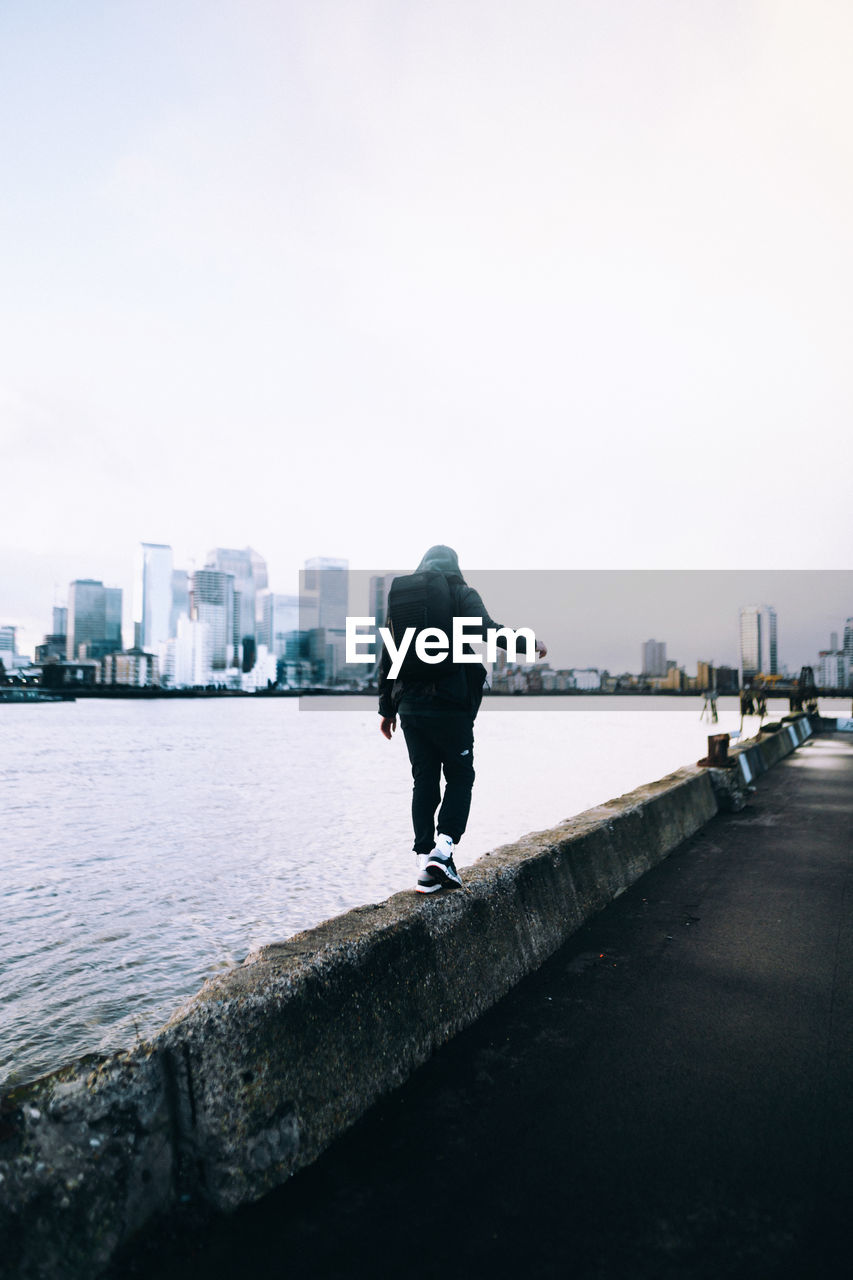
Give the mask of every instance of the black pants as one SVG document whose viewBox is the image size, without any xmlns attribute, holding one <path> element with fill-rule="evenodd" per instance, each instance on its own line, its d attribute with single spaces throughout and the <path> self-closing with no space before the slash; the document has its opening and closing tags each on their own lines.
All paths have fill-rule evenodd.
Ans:
<svg viewBox="0 0 853 1280">
<path fill-rule="evenodd" d="M 430 854 L 434 846 L 436 830 L 435 813 L 441 801 L 437 824 L 438 833 L 447 835 L 456 843 L 460 840 L 467 823 L 475 774 L 473 764 L 473 718 L 458 712 L 445 715 L 402 715 L 400 721 L 409 754 L 413 777 L 412 818 L 414 830 L 414 852 Z M 442 767 L 446 783 L 443 801 L 441 796 L 440 781 Z"/>
</svg>

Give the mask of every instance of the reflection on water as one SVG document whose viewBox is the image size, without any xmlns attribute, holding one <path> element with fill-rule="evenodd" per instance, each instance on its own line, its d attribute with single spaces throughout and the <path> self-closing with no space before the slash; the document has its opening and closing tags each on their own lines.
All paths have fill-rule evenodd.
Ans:
<svg viewBox="0 0 853 1280">
<path fill-rule="evenodd" d="M 409 819 L 410 776 L 402 733 L 386 743 L 370 700 L 354 711 L 301 712 L 294 700 L 129 701 L 0 706 L 0 781 L 3 797 L 3 877 L 0 886 L 0 1085 L 27 1080 L 81 1053 L 125 1047 L 151 1032 L 214 971 L 241 961 L 258 944 L 280 939 L 349 908 L 414 886 Z M 702 700 L 573 699 L 560 710 L 509 710 L 488 699 L 477 722 L 475 791 L 470 824 L 457 861 L 464 867 L 483 852 L 651 780 L 703 755 L 710 726 L 698 720 Z M 724 699 L 718 732 L 738 727 L 736 701 Z"/>
</svg>

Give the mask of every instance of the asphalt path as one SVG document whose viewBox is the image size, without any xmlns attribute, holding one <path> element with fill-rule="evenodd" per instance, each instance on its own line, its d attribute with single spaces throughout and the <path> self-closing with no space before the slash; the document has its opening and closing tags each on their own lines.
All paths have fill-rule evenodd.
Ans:
<svg viewBox="0 0 853 1280">
<path fill-rule="evenodd" d="M 718 817 L 585 926 L 550 960 L 369 1113 L 316 1162 L 263 1201 L 226 1219 L 201 1222 L 188 1210 L 190 1230 L 175 1226 L 126 1253 L 116 1274 L 153 1280 L 392 1277 L 570 1277 L 577 1280 L 829 1279 L 853 1274 L 853 930 L 850 883 L 853 860 L 853 738 L 835 733 L 808 743 L 760 779 L 745 811 Z"/>
</svg>

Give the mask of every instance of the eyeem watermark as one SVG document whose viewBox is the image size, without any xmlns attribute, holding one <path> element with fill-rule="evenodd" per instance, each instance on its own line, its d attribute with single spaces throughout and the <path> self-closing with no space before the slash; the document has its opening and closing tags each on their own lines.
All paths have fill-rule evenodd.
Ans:
<svg viewBox="0 0 853 1280">
<path fill-rule="evenodd" d="M 449 653 L 453 663 L 476 663 L 481 661 L 480 653 L 471 649 L 472 644 L 484 639 L 481 617 L 453 617 L 452 639 L 440 628 L 406 628 L 397 646 L 389 627 L 376 627 L 373 617 L 346 616 L 346 663 L 373 664 L 377 658 L 373 648 L 376 630 L 391 658 L 389 677 L 394 680 L 399 674 L 413 640 L 417 657 L 426 664 L 439 664 Z M 534 664 L 537 660 L 535 635 L 533 629 L 524 627 L 515 629 L 504 627 L 485 629 L 486 661 L 492 663 L 496 661 L 498 647 L 505 647 L 508 662 Z M 523 642 L 524 658 L 517 658 L 519 641 Z M 370 634 L 360 634 L 359 628 L 367 629 Z M 504 639 L 505 645 L 498 645 L 498 639 Z"/>
</svg>

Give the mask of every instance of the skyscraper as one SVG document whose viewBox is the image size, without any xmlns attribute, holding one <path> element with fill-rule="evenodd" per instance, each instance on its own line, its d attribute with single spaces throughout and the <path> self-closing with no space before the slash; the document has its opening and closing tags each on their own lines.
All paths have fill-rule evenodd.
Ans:
<svg viewBox="0 0 853 1280">
<path fill-rule="evenodd" d="M 251 548 L 238 549 L 216 548 L 208 553 L 206 567 L 233 575 L 234 596 L 234 631 L 233 642 L 237 655 L 246 637 L 256 644 L 257 626 L 256 612 L 258 590 L 266 589 L 268 580 L 266 563 L 261 555 Z"/>
<path fill-rule="evenodd" d="M 67 630 L 68 608 L 54 605 L 52 611 L 52 632 L 44 637 L 43 644 L 36 646 L 35 652 L 36 662 L 43 662 L 53 659 L 64 660 L 67 656 Z"/>
<path fill-rule="evenodd" d="M 121 650 L 122 589 L 118 588 L 104 588 L 103 583 L 97 580 L 76 580 L 69 585 L 66 658 L 73 661 L 80 657 L 99 658 Z"/>
<path fill-rule="evenodd" d="M 256 594 L 267 590 L 269 585 L 267 564 L 264 558 L 256 551 L 250 548 L 249 551 L 252 567 L 252 572 Z"/>
<path fill-rule="evenodd" d="M 326 557 L 315 557 L 306 560 L 300 583 L 300 629 L 304 630 L 302 618 L 316 607 L 317 627 L 325 632 L 325 679 L 332 679 L 345 663 L 345 635 L 348 600 L 348 560 Z"/>
<path fill-rule="evenodd" d="M 768 665 L 767 674 L 775 675 L 779 674 L 777 635 L 777 614 L 775 608 L 765 605 L 765 615 L 767 623 L 767 633 L 768 649 L 767 653 Z"/>
<path fill-rule="evenodd" d="M 318 603 L 318 626 L 328 630 L 339 630 L 344 633 L 345 629 L 348 600 L 348 560 L 328 557 L 315 557 L 305 561 L 304 578 L 304 586 L 307 592 L 316 591 Z"/>
<path fill-rule="evenodd" d="M 369 612 L 372 617 L 377 628 L 385 625 L 387 614 L 387 599 L 392 575 L 372 575 L 369 580 Z"/>
<path fill-rule="evenodd" d="M 192 575 L 190 592 L 191 620 L 208 624 L 208 653 L 211 669 L 222 670 L 233 665 L 235 655 L 234 640 L 234 578 L 232 574 L 206 568 L 197 571 Z"/>
<path fill-rule="evenodd" d="M 105 652 L 119 652 L 122 648 L 122 619 L 123 597 L 122 589 L 106 587 L 105 592 L 105 638 L 108 648 Z"/>
<path fill-rule="evenodd" d="M 762 669 L 762 623 L 760 606 L 751 605 L 740 608 L 740 661 L 742 677 L 747 678 L 757 675 Z"/>
<path fill-rule="evenodd" d="M 178 619 L 176 636 L 171 643 L 174 647 L 174 670 L 172 674 L 172 680 L 175 687 L 188 687 L 205 685 L 208 680 L 208 674 L 212 667 L 210 625 L 201 621 L 191 621 L 188 616 L 183 615 Z"/>
<path fill-rule="evenodd" d="M 140 622 L 139 637 L 140 647 L 149 652 L 157 652 L 159 646 L 167 641 L 172 633 L 170 629 L 172 605 L 172 548 L 167 545 L 142 542 L 138 551 L 136 583 L 137 597 L 137 618 Z"/>
<path fill-rule="evenodd" d="M 657 677 L 665 676 L 667 672 L 666 643 L 650 639 L 642 644 L 642 663 L 641 674 Z"/>
<path fill-rule="evenodd" d="M 78 658 L 81 646 L 105 639 L 105 599 L 103 583 L 97 580 L 75 580 L 69 585 L 66 659 L 73 661 Z"/>
<path fill-rule="evenodd" d="M 259 643 L 265 646 L 277 657 L 285 656 L 288 636 L 299 630 L 299 596 L 285 595 L 265 591 L 260 598 L 261 608 L 261 619 L 259 629 Z"/>
<path fill-rule="evenodd" d="M 847 618 L 846 621 L 843 636 L 843 651 L 848 663 L 848 668 L 853 661 L 853 618 Z"/>
<path fill-rule="evenodd" d="M 751 605 L 740 608 L 740 656 L 742 677 L 750 677 L 758 674 L 779 675 L 778 646 L 778 622 L 776 609 L 770 605 Z"/>
<path fill-rule="evenodd" d="M 825 688 L 844 689 L 848 686 L 849 672 L 848 664 L 843 651 L 822 651 L 819 655 L 815 671 L 816 682 L 820 686 Z"/>
<path fill-rule="evenodd" d="M 181 617 L 190 618 L 189 573 L 185 570 L 172 570 L 172 602 L 170 614 L 169 637 L 173 638 L 178 636 L 178 624 Z"/>
</svg>

